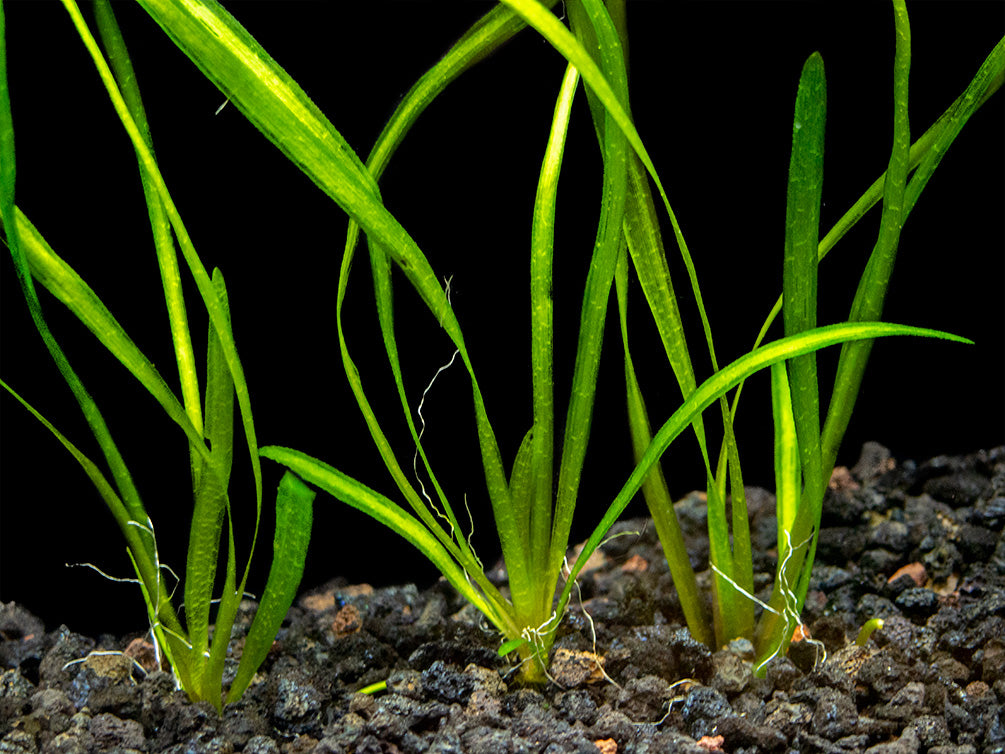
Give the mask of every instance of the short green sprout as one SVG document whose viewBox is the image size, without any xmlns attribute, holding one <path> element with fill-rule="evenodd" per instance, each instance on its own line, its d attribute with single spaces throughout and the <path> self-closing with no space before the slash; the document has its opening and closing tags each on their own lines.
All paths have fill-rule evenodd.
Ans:
<svg viewBox="0 0 1005 754">
<path fill-rule="evenodd" d="M 358 690 L 359 693 L 370 695 L 381 693 L 387 690 L 387 681 L 385 680 L 370 684 Z"/>
<path fill-rule="evenodd" d="M 880 618 L 872 618 L 863 625 L 858 635 L 855 643 L 859 647 L 864 647 L 874 632 L 884 627 L 884 621 Z"/>
</svg>

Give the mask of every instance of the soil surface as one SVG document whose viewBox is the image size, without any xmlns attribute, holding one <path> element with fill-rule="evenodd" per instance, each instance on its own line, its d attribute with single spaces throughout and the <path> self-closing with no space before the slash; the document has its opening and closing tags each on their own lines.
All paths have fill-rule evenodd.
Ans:
<svg viewBox="0 0 1005 754">
<path fill-rule="evenodd" d="M 897 464 L 883 447 L 867 443 L 855 468 L 837 470 L 828 493 L 813 580 L 803 616 L 811 637 L 771 664 L 765 679 L 753 678 L 748 650 L 741 641 L 714 653 L 688 634 L 654 529 L 643 519 L 623 523 L 581 579 L 582 596 L 564 620 L 549 669 L 554 682 L 533 690 L 512 683 L 512 664 L 497 655 L 499 640 L 444 582 L 422 592 L 412 584 L 380 589 L 336 581 L 299 599 L 258 677 L 242 701 L 227 708 L 221 718 L 209 704 L 190 704 L 167 673 L 156 670 L 143 636 L 84 638 L 63 625 L 50 633 L 23 607 L 0 603 L 0 752 L 76 753 L 110 751 L 296 754 L 300 752 L 483 753 L 797 752 L 894 754 L 1005 751 L 1005 446 L 967 456 Z M 767 490 L 748 490 L 759 595 L 766 600 L 774 568 L 774 498 Z M 696 564 L 708 562 L 703 496 L 695 493 L 676 504 Z M 863 648 L 855 645 L 858 629 L 871 617 L 885 620 Z M 248 602 L 235 629 L 234 653 L 256 605 Z M 387 690 L 367 695 L 357 690 L 382 680 Z M 121 654 L 90 654 L 97 650 L 129 652 L 147 672 Z"/>
</svg>

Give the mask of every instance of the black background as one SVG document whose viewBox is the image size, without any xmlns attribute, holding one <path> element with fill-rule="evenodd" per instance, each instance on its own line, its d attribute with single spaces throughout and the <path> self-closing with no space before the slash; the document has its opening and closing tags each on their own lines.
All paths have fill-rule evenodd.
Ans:
<svg viewBox="0 0 1005 754">
<path fill-rule="evenodd" d="M 828 228 L 886 166 L 890 140 L 893 15 L 887 3 L 631 2 L 630 10 L 632 110 L 696 260 L 721 364 L 747 351 L 780 289 L 785 190 L 793 99 L 802 62 L 820 49 L 827 67 L 829 94 L 823 220 Z M 221 266 L 228 281 L 237 343 L 249 381 L 260 443 L 298 446 L 389 494 L 394 488 L 379 461 L 342 374 L 334 328 L 335 289 L 347 218 L 230 106 L 214 114 L 224 100 L 137 5 L 115 5 L 136 68 L 162 170 L 206 267 Z M 452 277 L 452 293 L 507 465 L 530 422 L 527 251 L 535 184 L 564 62 L 541 38 L 529 30 L 458 81 L 422 116 L 382 179 L 384 200 L 444 277 Z M 1003 101 L 1001 93 L 971 121 L 945 159 L 905 228 L 885 314 L 888 320 L 946 329 L 976 339 L 976 347 L 897 339 L 878 343 L 839 462 L 853 464 L 863 440 L 880 440 L 902 459 L 971 451 L 1005 441 L 1005 306 L 1003 302 Z M 131 146 L 60 3 L 5 2 L 18 164 L 17 202 L 54 248 L 88 281 L 173 386 L 176 382 L 156 265 Z M 22 602 L 52 625 L 64 622 L 81 631 L 143 629 L 144 615 L 137 589 L 64 564 L 88 561 L 117 576 L 131 575 L 122 540 L 96 492 L 61 446 L 9 397 L 0 396 L 0 598 Z M 485 3 L 343 2 L 242 2 L 227 6 L 316 102 L 362 157 L 411 83 L 489 6 Z M 163 561 L 182 572 L 191 504 L 184 438 L 142 389 L 44 290 L 42 300 L 54 331 L 104 412 L 156 524 Z M 1005 29 L 1002 2 L 911 2 L 914 46 L 910 114 L 916 137 L 958 96 Z M 593 239 L 600 195 L 600 159 L 582 95 L 572 123 L 560 193 L 556 255 L 557 395 L 569 385 L 581 288 Z M 430 583 L 437 574 L 412 548 L 351 509 L 320 495 L 304 588 L 340 574 L 351 581 Z M 475 543 L 487 564 L 497 556 L 474 436 L 468 381 L 457 367 L 437 381 L 424 408 L 435 469 L 457 507 L 466 493 L 475 517 Z M 94 441 L 27 317 L 9 261 L 0 261 L 0 375 L 97 460 Z M 594 429 L 573 536 L 586 536 L 629 471 L 620 346 L 609 326 Z M 366 264 L 357 264 L 346 308 L 350 348 L 404 466 L 412 455 L 379 343 Z M 405 286 L 398 286 L 399 332 L 412 404 L 453 347 Z M 874 212 L 843 240 L 821 268 L 821 324 L 844 319 L 878 224 Z M 772 486 L 771 430 L 766 378 L 752 379 L 738 424 L 746 482 Z M 633 307 L 635 354 L 654 421 L 669 415 L 680 398 L 643 307 Z M 694 439 L 681 438 L 663 460 L 676 497 L 704 484 Z M 675 248 L 668 247 L 700 379 L 710 374 L 693 303 Z M 268 564 L 273 496 L 281 473 L 266 460 L 263 526 L 250 591 L 260 590 Z M 252 498 L 246 458 L 237 464 L 232 492 L 244 553 Z M 190 314 L 197 352 L 205 348 L 205 317 L 190 285 Z M 826 390 L 836 354 L 821 357 Z"/>
</svg>

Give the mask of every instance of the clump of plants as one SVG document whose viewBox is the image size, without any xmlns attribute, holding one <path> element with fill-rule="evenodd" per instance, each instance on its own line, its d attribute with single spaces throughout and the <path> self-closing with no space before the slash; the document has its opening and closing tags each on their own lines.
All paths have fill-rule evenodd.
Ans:
<svg viewBox="0 0 1005 754">
<path fill-rule="evenodd" d="M 276 499 L 276 525 L 272 566 L 238 666 L 224 698 L 223 680 L 233 625 L 246 587 L 262 506 L 262 477 L 248 388 L 232 334 L 226 285 L 218 268 L 210 277 L 196 252 L 158 168 L 143 105 L 127 51 L 108 0 L 93 4 L 102 51 L 73 0 L 63 3 L 93 59 L 113 105 L 136 152 L 164 294 L 181 391 L 180 400 L 148 358 L 139 349 L 93 289 L 53 249 L 15 204 L 15 165 L 14 130 L 7 81 L 6 29 L 0 4 L 0 210 L 5 241 L 36 329 L 81 409 L 104 460 L 105 471 L 6 383 L 0 385 L 38 419 L 76 460 L 99 493 L 122 532 L 145 604 L 158 662 L 167 662 L 179 686 L 194 700 L 207 700 L 218 708 L 241 697 L 267 653 L 299 587 L 310 535 L 314 492 L 292 474 L 282 477 Z M 182 431 L 189 450 L 193 505 L 183 589 L 184 624 L 172 604 L 179 578 L 160 558 L 155 528 L 135 482 L 102 414 L 48 325 L 35 285 L 41 285 L 76 316 L 162 407 L 169 420 Z M 235 400 L 238 408 L 254 481 L 253 535 L 240 568 L 229 491 L 233 459 Z M 178 258 L 179 247 L 209 318 L 204 379 L 200 385 Z M 156 438 L 150 446 L 175 440 L 173 430 L 166 426 Z M 223 541 L 223 574 L 217 576 Z"/>
<path fill-rule="evenodd" d="M 795 100 L 782 258 L 783 292 L 748 354 L 720 367 L 695 264 L 655 166 L 632 119 L 627 72 L 627 29 L 625 0 L 570 0 L 561 19 L 553 11 L 556 1 L 506 0 L 482 17 L 404 96 L 364 163 L 295 82 L 222 6 L 210 0 L 139 0 L 140 4 L 241 113 L 350 216 L 334 306 L 343 369 L 371 437 L 397 488 L 397 499 L 382 494 L 328 463 L 298 450 L 274 445 L 259 449 L 238 391 L 250 452 L 278 462 L 304 480 L 376 519 L 412 542 L 502 635 L 500 653 L 517 655 L 521 681 L 542 683 L 547 677 L 548 653 L 575 587 L 576 576 L 635 494 L 642 490 L 659 534 L 689 628 L 696 639 L 715 647 L 742 636 L 755 642 L 757 672 L 787 649 L 805 599 L 826 487 L 861 384 L 872 343 L 879 336 L 916 335 L 966 341 L 946 333 L 879 321 L 903 225 L 943 155 L 969 118 L 1001 85 L 1005 72 L 1005 40 L 998 44 L 967 89 L 913 144 L 908 119 L 910 28 L 904 0 L 894 0 L 895 35 L 893 143 L 887 170 L 827 233 L 820 232 L 827 88 L 822 58 L 815 53 L 805 62 Z M 425 108 L 455 79 L 528 26 L 566 58 L 537 184 L 528 252 L 531 323 L 529 342 L 533 419 L 517 449 L 500 447 L 460 323 L 434 263 L 383 204 L 378 183 L 391 158 Z M 444 492 L 413 415 L 414 401 L 406 394 L 395 324 L 395 287 L 403 278 L 422 300 L 433 328 L 442 328 L 470 382 L 471 404 L 488 496 L 508 577 L 508 590 L 490 581 L 473 546 L 462 510 Z M 580 310 L 574 368 L 564 421 L 555 415 L 553 276 L 555 211 L 572 104 L 581 87 L 586 96 L 603 162 L 601 208 Z M 613 287 L 620 330 L 635 467 L 573 563 L 566 559 L 597 397 L 597 377 Z M 753 567 L 735 418 L 743 381 L 761 369 L 771 369 L 779 559 L 772 594 L 764 603 L 754 595 Z M 382 340 L 411 444 L 392 449 L 385 420 L 377 417 L 346 339 L 343 304 L 363 232 Z M 707 613 L 658 461 L 672 442 L 687 431 L 695 435 L 706 472 L 712 585 L 711 613 Z M 878 203 L 882 214 L 876 244 L 862 275 L 846 322 L 822 325 L 817 321 L 818 265 L 839 239 Z M 683 399 L 680 407 L 653 429 L 631 356 L 627 314 L 630 276 L 635 275 Z M 665 252 L 661 214 L 687 270 L 713 372 L 698 382 Z M 240 387 L 244 384 L 224 316 L 222 288 L 204 291 L 203 273 L 172 214 L 169 219 L 197 281 L 226 365 L 218 367 Z M 838 344 L 842 349 L 826 411 L 821 405 L 816 350 Z M 148 146 L 129 131 L 155 196 L 170 204 Z M 721 448 L 709 448 L 704 411 L 715 407 L 723 438 Z M 769 327 L 782 314 L 783 336 L 767 341 Z M 217 443 L 205 448 L 211 474 Z M 191 421 L 190 442 L 205 439 Z"/>
</svg>

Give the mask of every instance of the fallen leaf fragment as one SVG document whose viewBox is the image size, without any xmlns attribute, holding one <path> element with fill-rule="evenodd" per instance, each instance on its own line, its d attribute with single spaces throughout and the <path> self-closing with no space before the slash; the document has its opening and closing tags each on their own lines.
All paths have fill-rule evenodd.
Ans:
<svg viewBox="0 0 1005 754">
<path fill-rule="evenodd" d="M 616 741 L 613 739 L 598 739 L 593 742 L 601 754 L 617 754 L 618 749 Z"/>
<path fill-rule="evenodd" d="M 791 641 L 796 643 L 804 640 L 810 638 L 809 628 L 804 624 L 800 624 L 795 629 Z"/>
<path fill-rule="evenodd" d="M 892 583 L 904 575 L 910 576 L 916 585 L 920 587 L 924 585 L 927 581 L 927 573 L 923 564 L 919 562 L 913 562 L 901 567 L 889 577 L 888 583 Z"/>
</svg>

